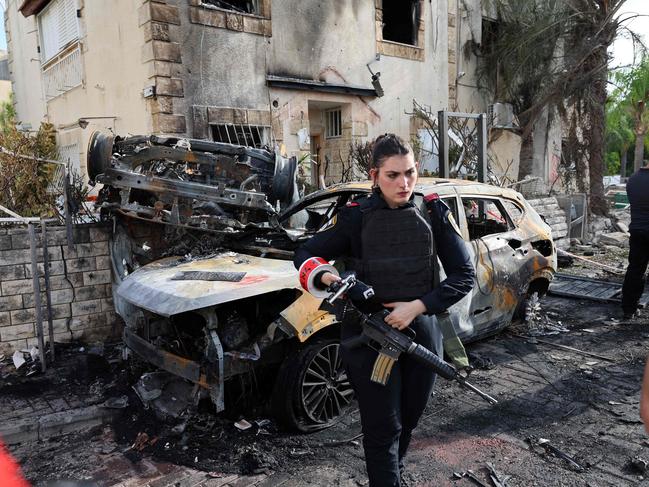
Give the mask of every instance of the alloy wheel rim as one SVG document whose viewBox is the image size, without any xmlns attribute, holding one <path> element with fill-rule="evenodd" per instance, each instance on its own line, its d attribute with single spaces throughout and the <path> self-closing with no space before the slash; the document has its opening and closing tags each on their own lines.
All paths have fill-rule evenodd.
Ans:
<svg viewBox="0 0 649 487">
<path fill-rule="evenodd" d="M 353 391 L 343 366 L 339 350 L 339 344 L 334 343 L 324 346 L 313 358 L 306 369 L 301 386 L 301 398 L 304 411 L 310 420 L 319 424 L 328 423 L 341 414 L 344 408 L 352 401 Z"/>
</svg>

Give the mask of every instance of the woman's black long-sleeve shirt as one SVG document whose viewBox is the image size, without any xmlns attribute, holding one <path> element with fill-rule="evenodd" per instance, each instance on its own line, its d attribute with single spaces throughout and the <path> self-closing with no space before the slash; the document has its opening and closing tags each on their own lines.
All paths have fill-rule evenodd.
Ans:
<svg viewBox="0 0 649 487">
<path fill-rule="evenodd" d="M 450 210 L 439 198 L 426 202 L 438 256 L 446 274 L 446 279 L 433 288 L 430 292 L 420 298 L 426 308 L 426 314 L 438 314 L 454 304 L 471 291 L 474 283 L 475 272 L 465 243 L 450 221 Z M 345 257 L 361 259 L 361 237 L 363 216 L 360 206 L 357 202 L 352 202 L 339 212 L 334 224 L 316 234 L 296 251 L 293 262 L 298 269 L 305 260 L 313 257 L 320 257 L 329 260 Z M 370 203 L 378 208 L 387 208 L 387 204 L 378 193 L 372 193 Z M 403 208 L 415 206 L 412 198 L 409 203 L 391 211 L 399 211 Z"/>
</svg>

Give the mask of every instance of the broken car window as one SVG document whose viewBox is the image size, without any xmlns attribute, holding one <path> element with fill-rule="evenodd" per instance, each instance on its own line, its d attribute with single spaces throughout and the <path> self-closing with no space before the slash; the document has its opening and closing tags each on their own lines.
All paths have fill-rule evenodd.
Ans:
<svg viewBox="0 0 649 487">
<path fill-rule="evenodd" d="M 454 218 L 457 223 L 459 221 L 458 216 L 458 212 L 457 201 L 456 197 L 449 197 L 445 198 L 442 198 L 442 201 L 449 207 Z"/>
<path fill-rule="evenodd" d="M 521 222 L 523 218 L 523 211 L 521 207 L 517 204 L 510 200 L 502 200 L 503 205 L 506 211 L 510 217 L 514 224 L 518 226 Z"/>
<path fill-rule="evenodd" d="M 259 14 L 259 0 L 202 0 L 202 4 L 209 5 L 236 12 L 252 14 Z"/>
<path fill-rule="evenodd" d="M 290 222 L 290 228 L 297 230 L 302 230 L 306 233 L 311 234 L 317 231 L 325 229 L 334 225 L 336 221 L 335 215 L 341 204 L 339 194 L 332 197 L 320 200 L 308 206 L 291 217 Z"/>
<path fill-rule="evenodd" d="M 462 198 L 463 205 L 467 221 L 470 239 L 472 240 L 492 234 L 507 232 L 511 228 L 502 204 L 499 200 L 478 198 Z"/>
<path fill-rule="evenodd" d="M 383 40 L 391 41 L 411 45 L 417 45 L 417 35 L 420 13 L 419 0 L 410 0 L 406 1 L 400 0 L 383 0 L 382 5 L 383 27 Z"/>
</svg>

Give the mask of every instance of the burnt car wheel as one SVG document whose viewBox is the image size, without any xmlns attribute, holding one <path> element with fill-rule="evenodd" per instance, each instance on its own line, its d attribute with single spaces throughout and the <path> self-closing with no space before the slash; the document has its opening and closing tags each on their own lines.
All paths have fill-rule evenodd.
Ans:
<svg viewBox="0 0 649 487">
<path fill-rule="evenodd" d="M 353 398 L 353 390 L 341 362 L 339 340 L 327 339 L 308 343 L 285 360 L 280 369 L 273 393 L 272 406 L 275 415 L 280 422 L 288 428 L 305 432 L 319 429 L 329 426 L 342 414 Z"/>
</svg>

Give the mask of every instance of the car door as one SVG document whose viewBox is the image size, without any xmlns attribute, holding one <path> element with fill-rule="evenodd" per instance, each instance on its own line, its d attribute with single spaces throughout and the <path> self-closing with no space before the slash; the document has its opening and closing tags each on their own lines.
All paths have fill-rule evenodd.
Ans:
<svg viewBox="0 0 649 487">
<path fill-rule="evenodd" d="M 517 233 L 516 228 L 505 208 L 501 199 L 496 196 L 460 194 L 459 217 L 469 239 L 468 245 L 476 273 L 476 283 L 472 292 L 464 322 L 460 324 L 459 336 L 475 338 L 491 334 L 507 325 L 510 321 L 523 290 L 519 293 L 512 282 L 518 280 L 517 269 L 520 265 L 515 247 L 520 247 L 520 237 Z"/>
</svg>

